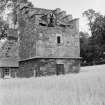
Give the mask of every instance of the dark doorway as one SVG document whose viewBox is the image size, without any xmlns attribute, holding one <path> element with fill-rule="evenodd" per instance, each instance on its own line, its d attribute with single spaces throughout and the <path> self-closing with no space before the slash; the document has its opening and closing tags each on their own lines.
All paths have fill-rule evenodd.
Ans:
<svg viewBox="0 0 105 105">
<path fill-rule="evenodd" d="M 64 64 L 56 64 L 56 73 L 57 75 L 62 74 L 64 74 Z"/>
</svg>

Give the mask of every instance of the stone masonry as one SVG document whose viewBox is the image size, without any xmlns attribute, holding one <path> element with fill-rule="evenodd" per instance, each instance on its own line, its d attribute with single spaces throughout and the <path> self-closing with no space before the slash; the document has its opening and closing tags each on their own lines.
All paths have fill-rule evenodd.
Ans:
<svg viewBox="0 0 105 105">
<path fill-rule="evenodd" d="M 37 8 L 31 8 L 27 6 L 29 5 L 21 5 L 19 8 L 18 18 L 19 24 L 19 59 L 20 57 L 19 64 L 19 69 L 17 73 L 18 76 L 21 77 L 43 76 L 47 75 L 58 74 L 56 75 L 72 72 L 79 72 L 80 68 L 80 55 L 79 28 L 79 23 L 78 19 L 72 19 L 72 15 L 68 15 L 64 12 L 66 11 L 62 11 L 59 9 L 52 10 Z"/>
</svg>

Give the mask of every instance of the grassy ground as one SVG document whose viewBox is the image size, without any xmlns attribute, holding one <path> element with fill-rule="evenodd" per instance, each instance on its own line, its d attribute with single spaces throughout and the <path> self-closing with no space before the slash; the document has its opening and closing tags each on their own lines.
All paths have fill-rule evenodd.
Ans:
<svg viewBox="0 0 105 105">
<path fill-rule="evenodd" d="M 99 66 L 87 67 L 81 68 L 81 72 L 78 74 L 70 74 L 58 76 L 54 76 L 38 78 L 22 79 L 10 79 L 0 80 L 0 105 L 105 105 L 105 65 L 101 65 L 103 66 Z"/>
</svg>

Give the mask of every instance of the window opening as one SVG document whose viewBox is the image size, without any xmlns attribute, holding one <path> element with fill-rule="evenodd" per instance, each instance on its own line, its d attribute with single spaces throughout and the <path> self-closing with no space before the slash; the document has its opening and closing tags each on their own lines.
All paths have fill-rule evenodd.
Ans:
<svg viewBox="0 0 105 105">
<path fill-rule="evenodd" d="M 61 37 L 59 36 L 57 36 L 57 43 L 60 44 L 61 42 Z"/>
<path fill-rule="evenodd" d="M 6 73 L 4 74 L 9 76 L 10 75 L 9 68 L 5 68 L 4 72 Z"/>
<path fill-rule="evenodd" d="M 56 73 L 57 75 L 62 74 L 64 74 L 64 64 L 56 64 Z"/>
</svg>

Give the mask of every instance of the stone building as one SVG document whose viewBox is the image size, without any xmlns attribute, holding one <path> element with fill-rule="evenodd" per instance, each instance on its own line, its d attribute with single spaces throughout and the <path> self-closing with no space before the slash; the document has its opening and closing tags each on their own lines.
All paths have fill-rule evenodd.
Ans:
<svg viewBox="0 0 105 105">
<path fill-rule="evenodd" d="M 18 76 L 16 75 L 19 65 L 18 67 L 18 63 L 16 59 L 6 58 L 2 59 L 0 59 L 0 78 L 12 78 L 10 77 L 14 78 Z"/>
<path fill-rule="evenodd" d="M 65 11 L 61 11 L 59 8 L 54 10 L 45 9 L 37 8 L 29 8 L 28 5 L 24 5 L 19 7 L 20 10 L 18 15 L 19 25 L 19 58 L 20 56 L 19 65 L 19 69 L 17 74 L 20 78 L 21 77 L 42 76 L 55 74 L 60 75 L 58 74 L 63 74 L 73 72 L 79 72 L 80 68 L 80 55 L 79 28 L 79 23 L 78 19 L 72 19 L 72 15 L 67 15 Z"/>
<path fill-rule="evenodd" d="M 21 3 L 21 5 L 18 5 L 16 12 L 15 20 L 9 24 L 9 29 L 7 35 L 8 43 L 4 45 L 6 46 L 4 47 L 0 47 L 0 48 L 4 48 L 3 49 L 0 55 L 1 55 L 0 62 L 0 71 L 1 77 L 7 76 L 18 77 L 26 77 L 39 76 L 52 75 L 57 74 L 57 75 L 61 74 L 70 73 L 78 73 L 80 69 L 80 51 L 79 30 L 79 21 L 78 19 L 74 19 L 73 20 L 72 15 L 67 15 L 65 11 L 63 11 L 58 8 L 54 10 L 45 9 L 39 8 L 34 8 L 28 5 L 31 5 L 27 3 Z M 10 13 L 12 14 L 8 16 L 12 16 L 14 14 Z M 14 19 L 15 18 L 10 18 L 10 19 Z M 3 58 L 3 54 L 5 55 Z M 2 52 L 4 51 L 5 53 Z"/>
<path fill-rule="evenodd" d="M 18 56 L 18 47 L 17 38 L 15 37 L 7 37 L 9 38 L 0 40 L 0 77 L 3 78 L 9 78 L 14 77 L 12 78 L 16 77 L 17 69 L 18 71 L 19 67 L 18 59 L 19 61 Z"/>
<path fill-rule="evenodd" d="M 19 61 L 18 52 L 18 37 L 16 26 L 13 21 L 13 16 L 14 18 L 13 11 L 14 6 L 12 1 L 8 1 L 4 8 L 3 12 L 1 14 L 1 19 L 3 20 L 4 24 L 2 26 L 3 27 L 2 31 L 0 30 L 1 33 L 0 34 L 2 33 L 2 38 L 0 40 L 0 77 L 3 78 L 7 78 L 16 77 L 17 69 L 18 71 L 19 66 L 18 59 Z M 0 28 L 1 30 L 1 27 Z"/>
</svg>

